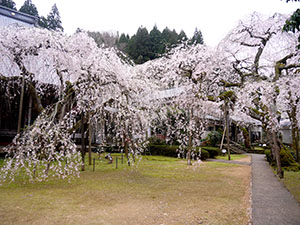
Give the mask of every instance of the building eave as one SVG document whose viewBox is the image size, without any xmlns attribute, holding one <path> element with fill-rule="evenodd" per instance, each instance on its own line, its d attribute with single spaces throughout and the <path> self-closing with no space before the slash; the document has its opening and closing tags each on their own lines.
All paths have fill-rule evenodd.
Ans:
<svg viewBox="0 0 300 225">
<path fill-rule="evenodd" d="M 0 6 L 0 15 L 8 17 L 13 19 L 19 21 L 29 24 L 34 25 L 36 25 L 38 20 L 38 17 L 34 16 L 24 13 L 18 11 L 2 6 Z"/>
</svg>

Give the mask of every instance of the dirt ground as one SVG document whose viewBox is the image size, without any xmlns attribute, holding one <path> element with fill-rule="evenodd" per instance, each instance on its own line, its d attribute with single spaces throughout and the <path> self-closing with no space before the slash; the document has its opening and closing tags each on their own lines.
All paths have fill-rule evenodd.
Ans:
<svg viewBox="0 0 300 225">
<path fill-rule="evenodd" d="M 251 156 L 249 156 L 242 158 L 234 160 L 237 161 L 244 162 L 251 163 Z"/>
</svg>

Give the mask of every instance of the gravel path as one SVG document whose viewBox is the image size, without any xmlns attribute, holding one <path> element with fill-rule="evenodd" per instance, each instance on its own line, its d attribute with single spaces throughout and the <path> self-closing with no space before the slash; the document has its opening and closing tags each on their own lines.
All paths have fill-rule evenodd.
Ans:
<svg viewBox="0 0 300 225">
<path fill-rule="evenodd" d="M 277 178 L 274 174 L 268 163 L 264 158 L 264 155 L 252 154 L 252 217 L 253 225 L 300 225 L 300 207 L 298 203 L 291 194 Z"/>
</svg>

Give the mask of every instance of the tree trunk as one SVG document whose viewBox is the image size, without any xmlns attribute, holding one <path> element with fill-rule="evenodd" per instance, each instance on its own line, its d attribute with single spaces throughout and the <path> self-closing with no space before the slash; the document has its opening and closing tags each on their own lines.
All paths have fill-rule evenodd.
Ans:
<svg viewBox="0 0 300 225">
<path fill-rule="evenodd" d="M 188 146 L 187 159 L 187 163 L 188 165 L 192 165 L 191 158 L 192 143 L 192 136 L 191 132 L 193 131 L 190 131 L 189 140 Z"/>
<path fill-rule="evenodd" d="M 136 150 L 136 146 L 135 145 L 132 141 L 131 144 L 132 148 L 131 146 L 132 152 L 132 157 L 134 164 L 135 162 L 135 158 Z"/>
<path fill-rule="evenodd" d="M 267 139 L 268 139 L 270 143 L 271 151 L 272 161 L 275 161 L 276 160 L 275 149 L 273 142 L 272 132 L 267 129 L 265 129 L 265 131 L 267 135 Z"/>
<path fill-rule="evenodd" d="M 92 127 L 91 120 L 89 120 L 89 129 L 88 127 L 89 131 L 89 136 L 88 134 L 89 138 L 89 165 L 92 165 L 92 153 L 91 149 L 92 139 Z"/>
<path fill-rule="evenodd" d="M 85 171 L 85 145 L 84 130 L 84 114 L 82 111 L 81 118 L 81 148 L 82 164 L 82 171 Z"/>
<path fill-rule="evenodd" d="M 295 152 L 296 156 L 296 160 L 299 164 L 299 130 L 297 124 L 295 127 L 295 125 L 292 121 L 292 147 Z"/>
<path fill-rule="evenodd" d="M 290 112 L 291 113 L 288 113 L 290 121 L 291 121 L 292 135 L 292 147 L 295 152 L 296 156 L 296 160 L 299 164 L 299 132 L 298 121 L 296 115 L 297 107 L 296 105 L 292 105 L 291 108 L 292 108 Z M 298 101 L 297 102 L 298 104 Z"/>
<path fill-rule="evenodd" d="M 124 149 L 128 164 L 128 166 L 130 166 L 130 162 L 128 148 L 128 141 L 126 135 L 124 137 Z"/>
<path fill-rule="evenodd" d="M 296 130 L 295 144 L 296 146 L 295 145 L 296 149 L 295 147 L 296 155 L 296 160 L 299 164 L 300 163 L 299 148 L 300 135 L 299 134 L 299 129 Z"/>
<path fill-rule="evenodd" d="M 127 160 L 128 166 L 130 166 L 129 152 L 128 149 L 129 145 L 128 140 L 126 133 L 127 128 L 125 122 L 124 123 L 124 129 L 123 133 L 124 145 L 124 150 Z"/>
<path fill-rule="evenodd" d="M 66 104 L 62 103 L 63 105 L 61 107 L 61 111 L 59 115 L 59 120 L 61 121 L 65 115 Z"/>
<path fill-rule="evenodd" d="M 21 93 L 20 97 L 19 110 L 18 121 L 17 130 L 17 134 L 20 134 L 21 126 L 22 115 L 23 107 L 24 92 L 25 86 L 25 74 L 23 74 L 22 79 Z"/>
<path fill-rule="evenodd" d="M 225 100 L 225 116 L 226 132 L 227 146 L 228 160 L 231 160 L 230 149 L 230 144 L 229 129 L 229 117 L 228 104 Z"/>
<path fill-rule="evenodd" d="M 251 142 L 248 129 L 246 127 L 242 127 L 241 129 L 243 134 L 245 147 L 247 149 L 251 149 Z"/>
<path fill-rule="evenodd" d="M 28 116 L 28 126 L 32 125 L 31 124 L 32 112 L 32 97 L 33 96 L 29 95 L 29 101 Z"/>
<path fill-rule="evenodd" d="M 193 131 L 191 127 L 191 126 L 188 128 L 190 129 L 189 132 L 188 150 L 187 155 L 187 163 L 188 165 L 192 165 L 191 159 L 191 155 L 193 140 Z M 192 107 L 189 111 L 188 109 L 189 115 L 188 115 L 189 117 L 189 122 L 191 125 L 191 123 L 193 119 L 193 109 Z"/>
<path fill-rule="evenodd" d="M 34 107 L 36 111 L 37 111 L 39 115 L 43 110 L 44 109 L 42 105 L 40 96 L 38 96 L 38 94 L 36 90 L 35 85 L 30 82 L 27 82 L 29 93 L 32 98 Z"/>
<path fill-rule="evenodd" d="M 273 130 L 272 133 L 272 139 L 275 157 L 277 169 L 277 174 L 281 180 L 284 176 L 281 166 L 280 151 L 280 146 L 278 144 L 277 136 L 275 132 Z"/>
</svg>

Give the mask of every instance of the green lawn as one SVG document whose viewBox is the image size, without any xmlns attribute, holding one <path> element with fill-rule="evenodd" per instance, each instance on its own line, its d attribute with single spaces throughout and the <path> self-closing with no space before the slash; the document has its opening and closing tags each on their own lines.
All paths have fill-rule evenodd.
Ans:
<svg viewBox="0 0 300 225">
<path fill-rule="evenodd" d="M 300 172 L 296 172 L 286 171 L 284 173 L 284 183 L 288 189 L 294 196 L 298 201 L 300 204 Z"/>
<path fill-rule="evenodd" d="M 92 166 L 87 166 L 86 171 L 81 173 L 81 177 L 69 183 L 65 180 L 52 180 L 40 183 L 22 183 L 6 184 L 0 187 L 0 210 L 1 224 L 135 224 L 247 224 L 248 220 L 249 198 L 250 167 L 251 166 L 209 162 L 187 166 L 185 161 L 174 158 L 155 156 L 144 156 L 139 164 L 129 167 L 119 159 L 118 170 L 114 161 L 112 165 L 102 158 L 100 161 L 97 157 L 95 173 Z"/>
<path fill-rule="evenodd" d="M 244 159 L 250 156 L 237 154 L 232 154 L 230 156 L 232 161 L 233 160 L 237 160 Z M 226 156 L 217 156 L 216 159 L 228 160 L 226 159 L 228 159 L 228 155 L 224 155 Z"/>
</svg>

